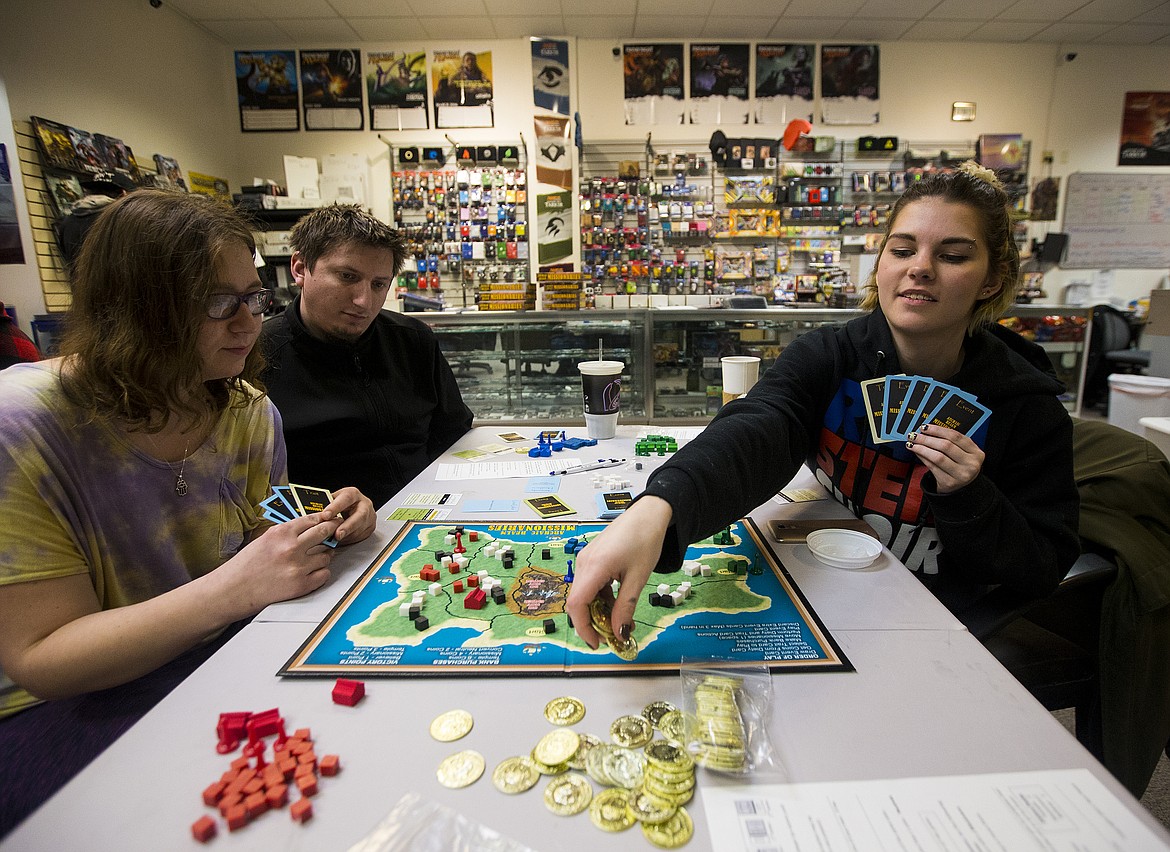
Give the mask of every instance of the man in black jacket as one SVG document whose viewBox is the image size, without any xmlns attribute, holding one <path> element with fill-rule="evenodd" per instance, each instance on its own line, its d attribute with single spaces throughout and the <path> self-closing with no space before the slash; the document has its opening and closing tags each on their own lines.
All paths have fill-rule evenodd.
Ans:
<svg viewBox="0 0 1170 852">
<path fill-rule="evenodd" d="M 263 381 L 283 420 L 291 481 L 331 488 L 354 484 L 379 507 L 471 428 L 473 414 L 463 401 L 452 372 L 430 327 L 412 317 L 381 310 L 407 254 L 402 235 L 355 205 L 334 205 L 314 210 L 294 226 L 290 240 L 293 251 L 291 273 L 301 292 L 283 314 L 266 322 L 261 336 L 269 364 Z"/>
</svg>

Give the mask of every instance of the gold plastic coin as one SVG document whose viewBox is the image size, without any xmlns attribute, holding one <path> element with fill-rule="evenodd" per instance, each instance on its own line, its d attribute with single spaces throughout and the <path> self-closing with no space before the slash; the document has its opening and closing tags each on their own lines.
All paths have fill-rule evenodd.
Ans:
<svg viewBox="0 0 1170 852">
<path fill-rule="evenodd" d="M 649 763 L 674 771 L 685 771 L 693 769 L 694 761 L 690 754 L 673 743 L 663 740 L 656 740 L 646 745 L 644 750 Z"/>
<path fill-rule="evenodd" d="M 600 829 L 610 832 L 619 832 L 627 829 L 636 822 L 635 818 L 629 807 L 629 792 L 619 788 L 609 788 L 594 796 L 589 806 L 590 820 Z"/>
<path fill-rule="evenodd" d="M 492 780 L 495 787 L 502 792 L 508 794 L 515 794 L 526 791 L 534 786 L 539 779 L 541 774 L 529 757 L 519 756 L 504 759 L 493 771 Z"/>
<path fill-rule="evenodd" d="M 677 805 L 667 799 L 658 796 L 641 789 L 632 791 L 629 804 L 631 812 L 638 821 L 645 823 L 659 823 L 671 818 L 677 809 Z"/>
<path fill-rule="evenodd" d="M 576 732 L 569 729 L 562 728 L 551 731 L 541 738 L 533 750 L 532 757 L 535 761 L 551 766 L 556 766 L 567 763 L 570 757 L 577 751 L 579 744 L 579 737 Z"/>
<path fill-rule="evenodd" d="M 605 753 L 614 746 L 602 744 L 586 752 L 584 763 L 587 774 L 601 785 L 608 787 L 619 786 L 607 773 L 605 765 Z"/>
<path fill-rule="evenodd" d="M 693 729 L 694 717 L 677 710 L 666 712 L 661 718 L 658 727 L 666 739 L 678 743 L 685 743 L 689 735 L 689 731 Z"/>
<path fill-rule="evenodd" d="M 588 734 L 579 734 L 579 744 L 577 750 L 568 762 L 570 768 L 581 770 L 585 769 L 585 762 L 587 754 L 603 744 L 596 736 Z"/>
<path fill-rule="evenodd" d="M 611 623 L 612 605 L 607 601 L 601 598 L 595 598 L 590 604 L 590 617 L 593 627 L 608 641 L 615 637 Z"/>
<path fill-rule="evenodd" d="M 585 715 L 585 706 L 580 700 L 567 696 L 555 698 L 548 702 L 544 709 L 545 718 L 552 724 L 565 726 L 574 724 L 582 720 Z"/>
<path fill-rule="evenodd" d="M 589 806 L 593 798 L 593 787 L 585 777 L 571 772 L 553 779 L 546 787 L 543 796 L 547 808 L 555 814 L 567 816 L 582 812 Z"/>
<path fill-rule="evenodd" d="M 469 712 L 457 709 L 440 714 L 431 722 L 429 730 L 432 737 L 436 740 L 442 742 L 451 742 L 461 738 L 471 731 L 473 724 L 473 718 Z"/>
<path fill-rule="evenodd" d="M 638 787 L 642 783 L 645 767 L 645 757 L 642 753 L 629 749 L 617 747 L 610 747 L 602 751 L 601 760 L 604 774 L 612 780 L 614 786 L 630 789 Z"/>
<path fill-rule="evenodd" d="M 483 756 L 474 750 L 464 750 L 448 757 L 441 762 L 436 773 L 438 780 L 443 786 L 454 789 L 466 787 L 475 782 L 483 774 L 485 763 Z"/>
<path fill-rule="evenodd" d="M 670 702 L 662 701 L 655 701 L 643 708 L 642 713 L 651 723 L 656 728 L 658 728 L 660 721 L 665 714 L 676 709 Z"/>
<path fill-rule="evenodd" d="M 654 728 L 646 717 L 639 715 L 628 715 L 617 718 L 610 726 L 610 735 L 614 742 L 623 747 L 640 747 L 650 742 L 654 735 Z"/>
<path fill-rule="evenodd" d="M 680 806 L 667 820 L 657 823 L 642 822 L 642 828 L 644 835 L 649 842 L 661 848 L 671 849 L 680 848 L 690 841 L 693 836 L 694 828 L 692 820 L 684 808 Z"/>
</svg>

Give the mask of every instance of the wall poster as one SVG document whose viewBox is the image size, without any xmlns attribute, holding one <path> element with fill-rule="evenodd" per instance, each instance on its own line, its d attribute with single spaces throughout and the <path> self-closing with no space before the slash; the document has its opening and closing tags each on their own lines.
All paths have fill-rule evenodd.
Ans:
<svg viewBox="0 0 1170 852">
<path fill-rule="evenodd" d="M 437 128 L 476 127 L 494 127 L 492 69 L 492 51 L 481 52 L 449 50 L 433 52 L 431 70 Z"/>
<path fill-rule="evenodd" d="M 1125 96 L 1118 166 L 1170 166 L 1170 92 L 1127 92 Z"/>
<path fill-rule="evenodd" d="M 363 130 L 364 126 L 361 86 L 360 52 L 356 49 L 329 49 L 325 50 L 304 50 L 299 52 L 299 62 L 305 130 Z"/>
<path fill-rule="evenodd" d="M 255 132 L 300 130 L 300 123 L 295 51 L 270 50 L 266 51 L 238 51 L 234 54 L 241 128 L 242 132 Z"/>
<path fill-rule="evenodd" d="M 628 44 L 623 46 L 623 61 L 625 112 L 626 125 L 685 124 L 685 109 L 683 79 L 684 44 Z"/>
<path fill-rule="evenodd" d="M 750 46 L 746 43 L 716 44 L 690 44 L 690 124 L 746 124 L 750 121 L 749 98 Z"/>
<path fill-rule="evenodd" d="M 427 84 L 425 61 L 425 51 L 415 51 L 397 51 L 367 52 L 365 65 L 371 130 L 428 129 Z"/>
<path fill-rule="evenodd" d="M 533 91 L 534 105 L 539 108 L 567 116 L 570 112 L 569 43 L 562 40 L 532 38 L 531 43 Z"/>
<path fill-rule="evenodd" d="M 862 45 L 821 45 L 821 75 L 822 121 L 827 124 L 877 124 L 880 116 L 879 77 L 879 47 L 875 44 Z"/>
<path fill-rule="evenodd" d="M 815 44 L 757 44 L 755 52 L 755 119 L 757 123 L 785 125 L 796 118 L 812 122 L 814 118 L 814 76 Z"/>
</svg>

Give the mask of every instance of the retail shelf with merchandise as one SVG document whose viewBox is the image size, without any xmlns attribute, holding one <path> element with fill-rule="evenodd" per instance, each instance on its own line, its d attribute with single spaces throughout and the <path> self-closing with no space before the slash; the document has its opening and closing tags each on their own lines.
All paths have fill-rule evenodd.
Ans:
<svg viewBox="0 0 1170 852">
<path fill-rule="evenodd" d="M 1078 417 L 1081 411 L 1090 340 L 1092 308 L 1061 305 L 1016 304 L 999 320 L 1000 324 L 1039 344 L 1047 353 L 1057 377 L 1067 388 L 1061 399 L 1067 409 Z"/>
</svg>

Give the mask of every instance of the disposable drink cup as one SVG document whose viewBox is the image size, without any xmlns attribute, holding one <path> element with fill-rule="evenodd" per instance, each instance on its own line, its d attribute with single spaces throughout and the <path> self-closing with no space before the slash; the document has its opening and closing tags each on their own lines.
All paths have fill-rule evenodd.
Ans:
<svg viewBox="0 0 1170 852">
<path fill-rule="evenodd" d="M 721 358 L 723 384 L 722 401 L 723 405 L 746 394 L 758 379 L 760 358 L 753 356 L 729 356 Z"/>
<path fill-rule="evenodd" d="M 623 362 L 607 360 L 584 361 L 578 364 L 582 382 L 584 411 L 588 436 L 599 440 L 614 438 L 620 406 L 621 374 L 625 366 Z"/>
</svg>

